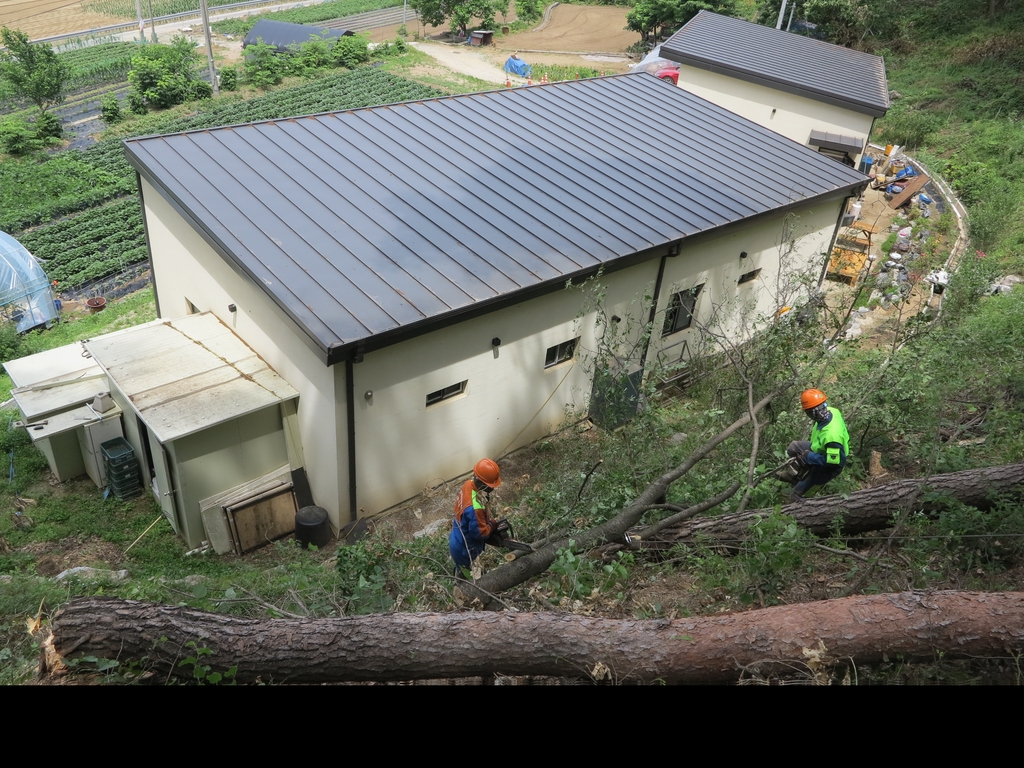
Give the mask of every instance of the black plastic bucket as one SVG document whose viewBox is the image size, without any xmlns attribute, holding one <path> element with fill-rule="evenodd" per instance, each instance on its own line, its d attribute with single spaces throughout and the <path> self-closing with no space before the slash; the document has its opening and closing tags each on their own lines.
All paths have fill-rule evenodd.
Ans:
<svg viewBox="0 0 1024 768">
<path fill-rule="evenodd" d="M 310 544 L 320 547 L 324 546 L 330 541 L 332 534 L 327 512 L 324 508 L 317 506 L 306 506 L 297 512 L 295 518 L 295 536 L 303 548 L 308 548 Z"/>
</svg>

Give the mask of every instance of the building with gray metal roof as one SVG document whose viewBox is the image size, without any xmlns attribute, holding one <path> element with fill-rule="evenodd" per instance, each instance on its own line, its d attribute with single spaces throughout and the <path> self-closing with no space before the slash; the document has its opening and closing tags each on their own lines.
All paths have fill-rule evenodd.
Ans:
<svg viewBox="0 0 1024 768">
<path fill-rule="evenodd" d="M 356 347 L 369 350 L 450 321 L 453 316 L 491 309 L 619 265 L 652 249 L 863 184 L 865 178 L 695 96 L 645 75 L 626 75 L 530 88 L 498 91 L 125 141 L 127 156 L 143 178 L 168 198 L 218 252 L 255 281 L 307 334 L 329 365 L 351 355 Z M 660 188 L 676 204 L 656 207 L 634 198 L 633 192 Z M 781 172 L 798 165 L 798 175 Z"/>
<path fill-rule="evenodd" d="M 877 117 L 884 116 L 889 106 L 888 88 L 883 58 L 739 19 L 701 11 L 660 47 L 660 56 L 680 63 L 678 86 L 712 101 L 763 126 L 853 167 L 860 161 Z"/>
<path fill-rule="evenodd" d="M 292 477 L 308 477 L 309 492 L 336 525 L 383 510 L 469 470 L 481 456 L 498 457 L 555 431 L 570 414 L 585 415 L 617 400 L 635 409 L 638 381 L 691 356 L 706 325 L 739 337 L 753 332 L 752 317 L 771 317 L 796 304 L 822 272 L 844 206 L 868 178 L 802 145 L 647 73 L 479 93 L 124 141 L 128 158 L 138 171 L 160 317 L 210 311 L 299 393 L 295 412 L 282 416 Z M 613 323 L 623 343 L 610 353 L 603 340 Z M 597 365 L 616 373 L 594 379 Z"/>
<path fill-rule="evenodd" d="M 881 57 L 755 23 L 702 10 L 661 46 L 662 56 L 677 62 L 761 84 L 770 84 L 776 88 L 855 110 L 874 117 L 883 117 L 890 105 L 884 61 Z"/>
</svg>

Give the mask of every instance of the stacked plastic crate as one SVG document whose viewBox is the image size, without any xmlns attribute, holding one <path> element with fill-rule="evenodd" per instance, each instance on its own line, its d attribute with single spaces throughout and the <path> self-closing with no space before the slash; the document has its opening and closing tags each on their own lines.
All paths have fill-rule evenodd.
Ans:
<svg viewBox="0 0 1024 768">
<path fill-rule="evenodd" d="M 123 438 L 119 437 L 101 444 L 102 457 L 107 480 L 107 485 L 110 490 L 117 498 L 126 499 L 138 495 L 142 489 L 141 477 L 138 463 L 136 459 L 133 447 Z"/>
</svg>

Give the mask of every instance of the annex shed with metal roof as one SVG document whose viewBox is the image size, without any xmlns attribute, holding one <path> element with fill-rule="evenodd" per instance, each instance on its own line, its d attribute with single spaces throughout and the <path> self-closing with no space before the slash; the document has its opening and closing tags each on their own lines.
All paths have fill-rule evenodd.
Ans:
<svg viewBox="0 0 1024 768">
<path fill-rule="evenodd" d="M 564 290 L 601 274 L 604 315 L 624 319 L 631 339 L 653 315 L 657 331 L 641 360 L 622 360 L 623 372 L 635 381 L 661 363 L 684 359 L 718 306 L 740 304 L 767 317 L 797 298 L 777 295 L 782 276 L 819 274 L 847 198 L 865 186 L 867 177 L 685 90 L 643 73 L 433 99 L 125 141 L 128 158 L 139 174 L 159 313 L 164 318 L 195 310 L 213 312 L 299 392 L 297 422 L 312 494 L 337 527 L 362 514 L 374 514 L 469 469 L 482 455 L 497 457 L 550 433 L 565 421 L 567 411 L 586 413 L 593 383 L 587 358 L 599 346 L 598 310 L 579 290 Z"/>
<path fill-rule="evenodd" d="M 678 84 L 800 142 L 809 144 L 810 132 L 841 136 L 842 150 L 855 159 L 861 154 L 852 147 L 865 144 L 874 119 L 885 115 L 890 105 L 884 61 L 881 57 L 759 24 L 702 10 L 660 46 L 662 56 L 683 65 Z M 829 151 L 835 147 L 813 144 Z"/>
</svg>

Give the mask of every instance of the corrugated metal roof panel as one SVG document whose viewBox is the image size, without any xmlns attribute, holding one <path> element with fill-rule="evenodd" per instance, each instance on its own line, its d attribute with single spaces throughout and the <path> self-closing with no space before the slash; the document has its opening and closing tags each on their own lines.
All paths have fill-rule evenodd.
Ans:
<svg viewBox="0 0 1024 768">
<path fill-rule="evenodd" d="M 718 72 L 754 82 L 767 80 L 786 90 L 819 97 L 876 117 L 884 115 L 889 106 L 888 88 L 883 58 L 877 56 L 754 23 L 702 10 L 661 46 L 662 56 L 681 63 Z"/>
<path fill-rule="evenodd" d="M 86 342 L 88 350 L 139 412 L 162 444 L 295 397 L 299 394 L 215 316 L 208 312 L 175 320 L 159 322 Z"/>
<path fill-rule="evenodd" d="M 425 330 L 462 312 L 547 286 L 650 249 L 805 200 L 849 190 L 865 182 L 864 176 L 686 91 L 642 73 L 466 95 L 126 141 L 128 158 L 144 177 L 194 221 L 209 242 L 250 276 L 302 327 L 329 364 L 353 344 L 380 344 L 411 327 Z M 671 205 L 645 203 L 636 192 L 671 189 Z"/>
</svg>

